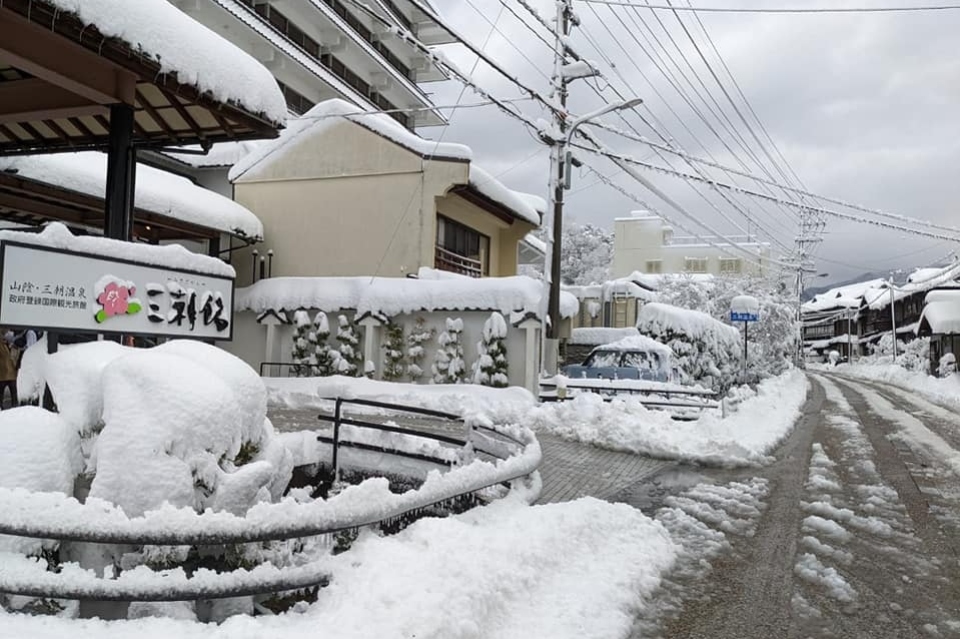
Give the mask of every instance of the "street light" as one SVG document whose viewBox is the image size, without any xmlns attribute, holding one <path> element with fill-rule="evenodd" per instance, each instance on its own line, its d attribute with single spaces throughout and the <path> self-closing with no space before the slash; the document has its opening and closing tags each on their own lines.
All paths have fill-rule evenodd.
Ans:
<svg viewBox="0 0 960 639">
<path fill-rule="evenodd" d="M 551 267 L 547 281 L 549 288 L 547 316 L 549 323 L 544 332 L 544 348 L 541 354 L 544 367 L 551 372 L 558 373 L 558 332 L 560 320 L 559 306 L 561 277 L 562 218 L 564 199 L 564 191 L 570 187 L 570 165 L 572 161 L 572 155 L 568 149 L 571 144 L 572 137 L 578 127 L 591 120 L 611 112 L 633 108 L 642 103 L 642 98 L 633 98 L 628 100 L 607 104 L 600 108 L 572 120 L 562 129 L 565 135 L 562 140 L 556 142 L 552 159 L 551 200 L 553 211 L 553 236 L 550 248 Z"/>
</svg>

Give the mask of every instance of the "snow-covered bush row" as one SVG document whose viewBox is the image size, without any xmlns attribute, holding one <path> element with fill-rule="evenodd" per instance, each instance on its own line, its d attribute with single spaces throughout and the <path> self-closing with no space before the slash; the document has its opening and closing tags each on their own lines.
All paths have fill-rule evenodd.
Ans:
<svg viewBox="0 0 960 639">
<path fill-rule="evenodd" d="M 766 462 L 773 448 L 791 431 L 806 397 L 807 380 L 801 371 L 792 370 L 761 382 L 756 390 L 745 386 L 735 388 L 731 394 L 738 402 L 738 409 L 725 418 L 715 411 L 707 411 L 696 421 L 682 422 L 672 420 L 667 412 L 647 410 L 638 399 L 627 396 L 605 403 L 600 395 L 582 394 L 568 401 L 542 405 L 528 411 L 524 424 L 534 430 L 611 449 L 650 455 L 663 458 L 722 465 L 746 465 Z"/>
<path fill-rule="evenodd" d="M 643 306 L 638 313 L 637 327 L 640 333 L 670 347 L 674 355 L 674 360 L 684 375 L 685 379 L 705 385 L 722 394 L 734 385 L 741 370 L 742 352 L 738 330 L 704 313 L 660 303 L 651 303 Z"/>
<path fill-rule="evenodd" d="M 705 312 L 717 320 L 729 321 L 732 300 L 739 295 L 750 295 L 759 301 L 760 321 L 750 325 L 749 332 L 750 341 L 748 369 L 762 377 L 781 374 L 788 367 L 795 350 L 798 333 L 795 298 L 781 284 L 766 278 L 747 276 L 721 276 L 712 278 L 707 282 L 682 275 L 664 275 L 660 280 L 658 301 L 680 307 Z"/>
</svg>

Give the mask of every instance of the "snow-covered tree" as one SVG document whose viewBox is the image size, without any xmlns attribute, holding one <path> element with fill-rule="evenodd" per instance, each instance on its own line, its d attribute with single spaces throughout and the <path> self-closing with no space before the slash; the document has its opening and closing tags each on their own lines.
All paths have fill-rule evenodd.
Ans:
<svg viewBox="0 0 960 639">
<path fill-rule="evenodd" d="M 354 324 L 344 315 L 338 315 L 338 330 L 336 338 L 339 345 L 340 357 L 337 364 L 337 373 L 348 376 L 358 376 L 361 371 L 362 355 L 359 345 L 359 339 Z"/>
<path fill-rule="evenodd" d="M 563 228 L 561 262 L 561 273 L 562 281 L 567 284 L 584 284 L 599 283 L 609 280 L 613 257 L 613 234 L 601 228 L 590 224 L 578 224 L 574 222 L 566 224 Z"/>
<path fill-rule="evenodd" d="M 330 376 L 337 373 L 337 362 L 340 357 L 339 352 L 330 348 L 328 341 L 330 334 L 329 321 L 327 315 L 321 311 L 316 314 L 313 324 L 316 342 L 315 346 L 316 376 Z"/>
<path fill-rule="evenodd" d="M 446 318 L 446 330 L 439 335 L 438 340 L 439 348 L 436 353 L 435 362 L 432 368 L 433 382 L 439 384 L 455 384 L 464 382 L 465 367 L 464 356 L 461 340 L 463 328 L 463 322 L 461 318 L 454 319 Z"/>
<path fill-rule="evenodd" d="M 509 385 L 507 355 L 505 341 L 507 334 L 507 325 L 505 320 L 499 312 L 494 312 L 483 325 L 482 340 L 477 345 L 479 356 L 475 368 L 474 381 L 482 385 L 502 388 Z"/>
<path fill-rule="evenodd" d="M 384 360 L 383 379 L 389 381 L 398 381 L 404 376 L 405 370 L 404 360 L 405 362 L 404 345 L 405 341 L 404 326 L 398 322 L 390 321 L 385 328 L 385 342 L 382 346 L 384 353 Z"/>
<path fill-rule="evenodd" d="M 294 366 L 292 372 L 298 376 L 311 376 L 316 375 L 316 348 L 316 333 L 307 311 L 299 310 L 294 313 L 294 327 L 293 342 L 291 354 Z"/>
<path fill-rule="evenodd" d="M 424 343 L 433 339 L 435 334 L 435 329 L 426 327 L 426 320 L 422 317 L 418 317 L 411 332 L 406 338 L 407 346 L 407 352 L 406 352 L 408 364 L 406 368 L 407 374 L 410 379 L 415 382 L 423 376 L 424 372 L 421 365 L 425 356 L 425 352 Z"/>
</svg>

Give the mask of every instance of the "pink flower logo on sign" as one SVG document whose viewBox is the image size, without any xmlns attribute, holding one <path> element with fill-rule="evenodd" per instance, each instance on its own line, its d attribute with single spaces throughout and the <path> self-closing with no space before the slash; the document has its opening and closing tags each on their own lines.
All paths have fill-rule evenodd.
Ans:
<svg viewBox="0 0 960 639">
<path fill-rule="evenodd" d="M 142 310 L 142 306 L 137 298 L 133 297 L 136 289 L 133 283 L 110 276 L 105 276 L 99 280 L 95 288 L 98 292 L 96 300 L 102 308 L 95 314 L 95 319 L 98 323 L 102 323 L 111 317 L 119 315 L 133 315 Z"/>
</svg>

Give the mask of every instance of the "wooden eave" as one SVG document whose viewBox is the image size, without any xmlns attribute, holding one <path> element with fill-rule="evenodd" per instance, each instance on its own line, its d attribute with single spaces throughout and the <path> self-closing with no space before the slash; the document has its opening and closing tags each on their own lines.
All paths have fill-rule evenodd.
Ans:
<svg viewBox="0 0 960 639">
<path fill-rule="evenodd" d="M 104 223 L 104 199 L 25 178 L 13 173 L 0 171 L 0 219 L 36 227 L 48 221 L 59 221 L 66 224 L 102 230 Z M 137 207 L 134 212 L 134 236 L 140 239 L 155 242 L 162 240 L 205 240 L 219 237 L 221 231 L 175 219 Z"/>
<path fill-rule="evenodd" d="M 510 225 L 519 220 L 527 222 L 521 218 L 511 209 L 492 199 L 468 184 L 454 187 L 450 192 L 459 196 L 478 207 L 490 213 L 499 219 Z"/>
<path fill-rule="evenodd" d="M 177 146 L 276 137 L 278 125 L 235 104 L 220 102 L 192 85 L 180 83 L 175 73 L 161 73 L 160 64 L 121 40 L 104 36 L 93 26 L 85 26 L 75 15 L 59 11 L 42 0 L 1 0 L 0 5 L 0 155 L 24 154 L 70 150 L 105 148 L 109 137 L 110 104 L 128 104 L 135 108 L 133 144 L 143 147 Z"/>
</svg>

